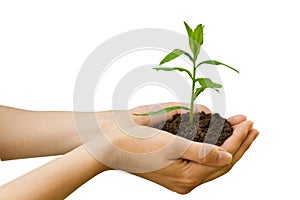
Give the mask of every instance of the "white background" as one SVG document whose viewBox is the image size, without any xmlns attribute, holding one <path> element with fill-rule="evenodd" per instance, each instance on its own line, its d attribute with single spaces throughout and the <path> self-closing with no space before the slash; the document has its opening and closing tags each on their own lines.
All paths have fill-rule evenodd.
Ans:
<svg viewBox="0 0 300 200">
<path fill-rule="evenodd" d="M 75 80 L 83 62 L 90 53 L 100 44 L 111 37 L 126 31 L 141 28 L 164 28 L 185 34 L 183 20 L 187 21 L 192 27 L 200 23 L 205 24 L 205 40 L 203 46 L 211 58 L 223 61 L 239 69 L 241 74 L 237 75 L 227 70 L 219 69 L 226 92 L 226 116 L 242 113 L 255 122 L 255 127 L 261 131 L 253 146 L 231 172 L 220 178 L 197 188 L 189 194 L 184 196 L 178 195 L 148 181 L 120 172 L 107 172 L 99 175 L 72 194 L 68 199 L 133 199 L 243 199 L 299 199 L 299 151 L 297 147 L 300 137 L 298 126 L 299 116 L 299 95 L 298 60 L 300 40 L 299 20 L 300 16 L 296 1 L 289 0 L 281 1 L 197 1 L 130 1 L 53 1 L 46 3 L 39 1 L 0 1 L 0 104 L 34 110 L 72 110 L 73 92 Z M 9 181 L 55 158 L 49 157 L 0 162 L 0 185 Z M 139 105 L 156 101 L 174 101 L 171 93 L 164 97 L 159 93 L 154 99 L 155 90 L 148 87 L 139 91 L 132 105 Z M 108 96 L 102 94 L 99 103 L 107 101 Z M 143 94 L 149 95 L 143 98 L 139 98 Z"/>
</svg>

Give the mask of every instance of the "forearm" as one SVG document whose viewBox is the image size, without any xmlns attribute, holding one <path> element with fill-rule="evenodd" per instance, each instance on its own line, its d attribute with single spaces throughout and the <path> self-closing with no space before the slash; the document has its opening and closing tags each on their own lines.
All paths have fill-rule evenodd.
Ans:
<svg viewBox="0 0 300 200">
<path fill-rule="evenodd" d="M 73 112 L 41 112 L 22 110 L 8 107 L 0 106 L 0 158 L 4 160 L 31 157 L 63 154 L 79 146 L 81 143 L 76 130 L 76 126 L 74 121 Z"/>
<path fill-rule="evenodd" d="M 28 199 L 32 200 L 37 199 L 53 199 L 57 200 L 66 198 L 70 194 L 80 186 L 96 175 L 108 169 L 107 167 L 91 156 L 83 146 L 80 146 L 67 154 L 13 181 L 5 185 L 0 188 L 1 199 L 9 200 L 12 199 L 21 199 L 25 200 Z"/>
</svg>

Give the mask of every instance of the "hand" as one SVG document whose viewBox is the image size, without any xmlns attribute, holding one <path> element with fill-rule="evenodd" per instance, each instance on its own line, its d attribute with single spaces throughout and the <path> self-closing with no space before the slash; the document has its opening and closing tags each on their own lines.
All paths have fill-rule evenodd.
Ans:
<svg viewBox="0 0 300 200">
<path fill-rule="evenodd" d="M 242 157 L 247 150 L 248 150 L 252 143 L 256 138 L 259 134 L 258 130 L 252 128 L 253 124 L 253 122 L 247 121 L 241 121 L 241 120 L 240 116 L 236 116 L 229 119 L 229 122 L 233 125 L 234 131 L 233 135 L 225 141 L 222 147 L 232 154 L 233 156 L 232 162 L 228 165 L 223 167 L 215 168 L 211 167 L 209 172 L 213 173 L 205 179 L 204 182 L 207 182 L 225 174 L 226 173 L 231 170 L 231 169 Z"/>
<path fill-rule="evenodd" d="M 39 199 L 60 199 L 64 198 L 78 187 L 97 174 L 109 169 L 121 169 L 150 180 L 179 193 L 187 193 L 197 186 L 220 176 L 229 171 L 232 167 L 243 155 L 259 132 L 252 128 L 252 122 L 246 121 L 245 116 L 236 116 L 229 119 L 230 123 L 234 126 L 234 134 L 220 147 L 207 144 L 196 143 L 174 135 L 170 133 L 149 127 L 153 123 L 168 119 L 174 114 L 182 112 L 178 110 L 167 114 L 149 117 L 136 117 L 126 111 L 108 111 L 96 113 L 64 112 L 33 112 L 4 107 L 0 107 L 0 122 L 5 126 L 0 126 L 2 142 L 0 146 L 2 150 L 0 156 L 6 159 L 20 158 L 36 156 L 60 154 L 72 150 L 72 151 L 39 168 L 0 187 L 0 193 L 10 199 L 18 199 L 27 197 Z M 129 112 L 141 113 L 149 112 L 154 105 L 137 107 Z M 198 105 L 196 110 L 210 112 L 206 107 Z M 157 106 L 164 107 L 173 106 L 178 103 L 165 103 Z M 20 126 L 9 126 L 17 121 Z M 81 140 L 77 139 L 78 132 Z M 79 146 L 83 142 L 85 147 Z M 46 191 L 44 185 L 49 186 Z M 40 132 L 44 133 L 41 139 Z M 19 148 L 10 148 L 17 145 Z M 63 184 L 64 190 L 60 190 Z M 73 183 L 65 185 L 66 182 Z M 13 192 L 18 189 L 18 193 Z"/>
<path fill-rule="evenodd" d="M 187 160 L 184 156 L 177 159 L 171 164 L 162 169 L 147 173 L 136 173 L 136 175 L 146 179 L 150 180 L 163 186 L 171 190 L 181 194 L 185 194 L 191 191 L 196 187 L 204 183 L 219 177 L 228 172 L 234 165 L 243 155 L 247 150 L 258 135 L 258 131 L 252 128 L 253 123 L 249 121 L 246 121 L 246 116 L 238 115 L 227 119 L 233 125 L 234 131 L 232 136 L 225 141 L 225 142 L 221 147 L 231 153 L 233 157 L 231 162 L 227 165 L 221 166 L 206 166 L 205 161 L 201 163 L 191 157 Z M 200 105 L 198 105 L 198 109 L 210 112 L 207 108 Z M 145 124 L 149 123 L 149 119 L 145 119 Z M 165 104 L 163 105 L 167 107 L 171 105 Z M 138 122 L 143 124 L 142 120 Z"/>
<path fill-rule="evenodd" d="M 172 164 L 177 164 L 177 160 L 188 160 L 206 166 L 220 167 L 226 165 L 231 162 L 232 156 L 222 148 L 210 144 L 198 143 L 176 136 L 170 133 L 149 127 L 150 124 L 156 123 L 169 118 L 173 115 L 182 111 L 178 110 L 162 115 L 150 116 L 144 117 L 131 115 L 134 113 L 142 113 L 149 112 L 154 105 L 138 107 L 129 111 L 114 111 L 98 112 L 97 117 L 99 125 L 99 130 L 95 132 L 94 139 L 84 143 L 86 147 L 100 162 L 113 169 L 118 169 L 133 173 L 147 173 L 163 169 Z M 156 107 L 164 107 L 172 106 L 179 103 L 167 103 L 156 105 Z M 203 106 L 199 106 L 194 110 L 210 112 L 207 108 Z M 93 138 L 90 134 L 88 138 Z M 92 127 L 90 124 L 88 127 Z"/>
</svg>

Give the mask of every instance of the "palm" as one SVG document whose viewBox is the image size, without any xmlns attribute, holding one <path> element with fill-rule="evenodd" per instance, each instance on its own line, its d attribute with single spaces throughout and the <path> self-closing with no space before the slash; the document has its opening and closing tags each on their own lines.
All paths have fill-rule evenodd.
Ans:
<svg viewBox="0 0 300 200">
<path fill-rule="evenodd" d="M 223 175 L 229 171 L 233 166 L 242 156 L 250 146 L 252 142 L 258 134 L 258 130 L 252 129 L 252 122 L 246 120 L 246 116 L 238 115 L 227 119 L 233 125 L 234 131 L 232 136 L 226 140 L 224 144 L 221 147 L 226 150 L 232 154 L 233 158 L 232 162 L 228 165 L 222 166 L 209 166 L 205 165 L 189 160 L 180 158 L 176 159 L 169 165 L 159 170 L 147 173 L 135 174 L 139 176 L 147 179 L 159 184 L 173 191 L 180 193 L 188 193 L 197 186 L 206 182 L 210 181 Z M 148 125 L 152 121 L 144 118 L 144 121 L 135 121 L 144 125 Z M 211 112 L 206 107 L 198 105 L 198 110 L 204 110 L 207 112 Z M 147 112 L 148 106 L 137 108 L 138 109 Z M 167 114 L 167 118 L 171 116 L 175 113 Z M 163 106 L 169 106 L 170 102 L 166 104 L 163 104 Z M 155 119 L 157 120 L 157 116 Z"/>
</svg>

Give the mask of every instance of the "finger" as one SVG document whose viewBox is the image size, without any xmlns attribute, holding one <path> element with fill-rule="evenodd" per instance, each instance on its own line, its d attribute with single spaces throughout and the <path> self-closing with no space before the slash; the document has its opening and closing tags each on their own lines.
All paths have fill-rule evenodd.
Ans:
<svg viewBox="0 0 300 200">
<path fill-rule="evenodd" d="M 131 112 L 146 113 L 154 110 L 151 110 L 155 107 L 165 108 L 168 107 L 181 105 L 183 105 L 177 102 L 164 102 L 166 103 L 151 104 L 139 106 L 134 108 L 130 110 Z"/>
<path fill-rule="evenodd" d="M 174 110 L 170 112 L 162 114 L 149 116 L 138 116 L 132 115 L 131 117 L 134 122 L 139 125 L 149 125 L 165 121 L 172 118 L 173 116 L 174 115 L 180 113 L 180 112 L 179 108 L 178 110 Z M 140 106 L 132 109 L 130 111 L 132 114 L 137 113 L 148 113 L 152 111 L 156 111 L 164 108 L 176 106 L 185 106 L 181 104 L 176 102 L 166 102 L 168 103 L 153 104 Z"/>
<path fill-rule="evenodd" d="M 217 170 L 215 168 L 215 172 L 213 174 L 206 178 L 204 182 L 207 182 L 219 177 L 230 171 L 234 164 L 238 162 L 244 154 L 249 148 L 253 142 L 259 134 L 258 130 L 252 129 L 248 134 L 242 145 L 241 145 L 239 149 L 233 157 L 233 159 L 230 165 L 225 166 Z"/>
<path fill-rule="evenodd" d="M 148 116 L 138 116 L 132 115 L 131 117 L 133 121 L 134 122 L 139 125 L 148 125 L 159 123 L 167 120 L 172 118 L 175 114 L 181 114 L 189 112 L 188 110 L 179 109 L 163 114 Z M 168 102 L 166 103 L 154 104 L 141 106 L 134 108 L 129 111 L 132 113 L 148 113 L 152 111 L 156 111 L 164 108 L 176 106 L 181 106 L 188 107 L 191 105 L 184 103 L 172 102 Z M 194 112 L 199 112 L 203 111 L 206 113 L 211 113 L 211 111 L 205 106 L 198 104 L 196 106 L 195 104 Z"/>
<path fill-rule="evenodd" d="M 228 121 L 232 126 L 238 125 L 239 124 L 247 119 L 246 116 L 242 115 L 236 115 L 234 116 L 229 118 Z"/>
<path fill-rule="evenodd" d="M 221 147 L 223 148 L 232 154 L 235 154 L 238 149 L 243 142 L 247 135 L 253 124 L 253 122 L 249 121 L 244 121 L 235 127 L 235 128 L 232 135 L 227 139 Z"/>
<path fill-rule="evenodd" d="M 202 112 L 202 111 L 206 113 L 206 114 L 211 113 L 213 112 L 210 109 L 203 105 L 199 104 L 194 104 L 194 107 L 193 112 L 195 113 Z M 171 104 L 183 106 L 189 108 L 190 108 L 190 104 L 184 103 L 173 102 L 172 104 L 171 102 Z M 180 114 L 186 113 L 190 111 L 188 110 L 179 109 L 177 113 Z"/>
<path fill-rule="evenodd" d="M 194 110 L 193 108 L 194 113 L 200 112 L 211 113 L 211 110 L 205 106 L 200 104 L 195 104 L 194 106 Z M 171 106 L 175 106 L 177 105 L 186 107 L 190 108 L 190 104 L 184 103 L 173 102 L 171 103 L 167 103 L 170 104 L 174 104 Z M 187 110 L 179 109 L 177 113 L 180 114 L 189 112 L 189 110 Z M 166 107 L 168 107 L 167 105 Z"/>
<path fill-rule="evenodd" d="M 200 112 L 204 111 L 202 112 L 205 112 L 206 114 L 211 113 L 213 112 L 208 108 L 205 106 L 200 104 L 196 104 L 194 109 L 194 113 Z"/>
<path fill-rule="evenodd" d="M 241 158 L 244 154 L 249 148 L 252 144 L 255 139 L 256 139 L 259 134 L 259 131 L 255 129 L 251 129 L 248 134 L 246 138 L 238 150 L 235 154 L 233 160 L 234 161 L 231 163 L 235 164 L 238 160 L 242 159 Z"/>
<path fill-rule="evenodd" d="M 187 149 L 181 157 L 182 159 L 186 159 L 197 163 L 202 165 L 213 166 L 223 166 L 229 164 L 232 160 L 232 155 L 221 148 L 217 146 L 209 144 L 204 143 L 192 142 L 188 149 Z"/>
</svg>

